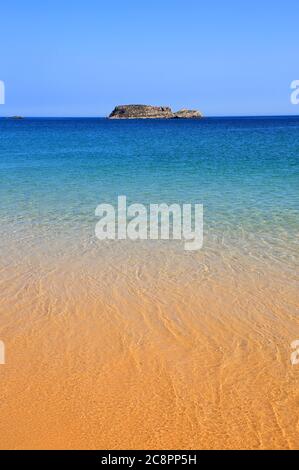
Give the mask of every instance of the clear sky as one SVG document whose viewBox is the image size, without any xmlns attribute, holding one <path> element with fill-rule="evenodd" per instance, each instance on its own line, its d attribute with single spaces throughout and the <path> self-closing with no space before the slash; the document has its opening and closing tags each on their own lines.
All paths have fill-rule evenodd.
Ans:
<svg viewBox="0 0 299 470">
<path fill-rule="evenodd" d="M 6 85 L 6 104 L 0 106 L 0 115 L 51 116 L 105 116 L 117 104 L 137 103 L 170 106 L 175 110 L 182 107 L 197 108 L 209 116 L 224 115 L 299 114 L 299 107 L 290 103 L 290 83 L 299 77 L 299 0 L 193 0 L 112 0 L 108 1 L 94 0 L 74 1 L 64 0 L 18 0 L 12 1 L 4 0 L 0 6 L 1 23 L 0 30 L 0 78 Z"/>
</svg>

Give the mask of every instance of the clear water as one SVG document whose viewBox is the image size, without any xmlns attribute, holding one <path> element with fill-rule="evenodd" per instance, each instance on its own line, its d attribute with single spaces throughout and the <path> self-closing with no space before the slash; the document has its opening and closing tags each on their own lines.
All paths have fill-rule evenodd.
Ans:
<svg viewBox="0 0 299 470">
<path fill-rule="evenodd" d="M 12 239 L 27 232 L 38 238 L 63 234 L 72 236 L 80 230 L 84 237 L 94 237 L 95 207 L 103 202 L 115 203 L 118 195 L 127 195 L 128 202 L 153 203 L 163 202 L 170 203 L 198 202 L 204 204 L 205 246 L 232 244 L 245 252 L 254 251 L 255 255 L 275 257 L 293 266 L 298 253 L 299 203 L 299 117 L 277 117 L 273 118 L 211 118 L 200 120 L 111 121 L 104 119 L 27 119 L 19 121 L 0 119 L 0 212 L 2 240 Z"/>
</svg>

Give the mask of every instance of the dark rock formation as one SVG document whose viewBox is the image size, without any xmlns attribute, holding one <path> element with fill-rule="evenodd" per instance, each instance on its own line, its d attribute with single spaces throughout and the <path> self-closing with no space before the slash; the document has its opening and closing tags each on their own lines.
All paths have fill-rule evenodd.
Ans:
<svg viewBox="0 0 299 470">
<path fill-rule="evenodd" d="M 202 118 L 203 116 L 199 111 L 195 110 L 182 109 L 174 113 L 174 117 L 177 118 L 183 119 Z"/>
<path fill-rule="evenodd" d="M 119 106 L 116 106 L 108 118 L 113 119 L 146 119 L 169 118 L 173 118 L 173 113 L 169 107 L 163 107 L 143 105 L 123 105 Z"/>
<path fill-rule="evenodd" d="M 166 107 L 143 105 L 123 105 L 119 106 L 116 106 L 112 112 L 109 116 L 109 119 L 162 119 L 185 118 L 199 118 L 203 116 L 199 111 L 195 111 L 184 109 L 175 113 L 173 113 L 170 107 Z"/>
</svg>

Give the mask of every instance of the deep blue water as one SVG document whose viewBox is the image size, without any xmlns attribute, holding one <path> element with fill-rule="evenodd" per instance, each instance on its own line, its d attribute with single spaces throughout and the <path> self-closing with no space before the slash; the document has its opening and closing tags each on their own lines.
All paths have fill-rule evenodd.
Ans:
<svg viewBox="0 0 299 470">
<path fill-rule="evenodd" d="M 118 195 L 127 195 L 129 202 L 151 203 L 196 202 L 204 204 L 205 231 L 208 237 L 230 236 L 237 239 L 241 234 L 251 236 L 258 242 L 260 237 L 294 252 L 298 247 L 299 179 L 299 117 L 263 118 L 208 118 L 201 120 L 148 120 L 110 121 L 106 119 L 48 119 L 0 120 L 0 220 L 6 234 L 16 226 L 33 224 L 37 226 L 73 226 L 77 224 L 94 228 L 94 208 L 101 202 L 115 202 Z"/>
</svg>

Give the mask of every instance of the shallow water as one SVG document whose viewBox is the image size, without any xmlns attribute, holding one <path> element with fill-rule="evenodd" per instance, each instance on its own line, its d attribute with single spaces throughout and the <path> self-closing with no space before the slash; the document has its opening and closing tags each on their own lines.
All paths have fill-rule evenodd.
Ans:
<svg viewBox="0 0 299 470">
<path fill-rule="evenodd" d="M 6 364 L 1 366 L 0 411 L 0 447 L 8 448 L 298 448 L 298 367 L 290 364 L 291 342 L 299 337 L 298 304 L 298 202 L 299 118 L 281 118 L 206 119 L 201 121 L 111 121 L 100 119 L 28 119 L 20 121 L 0 120 L 0 215 L 1 219 L 0 316 L 0 338 L 6 344 Z M 201 251 L 185 252 L 180 241 L 100 241 L 95 238 L 95 207 L 102 202 L 116 203 L 117 195 L 126 194 L 129 203 L 202 203 L 204 207 L 204 245 Z"/>
</svg>

